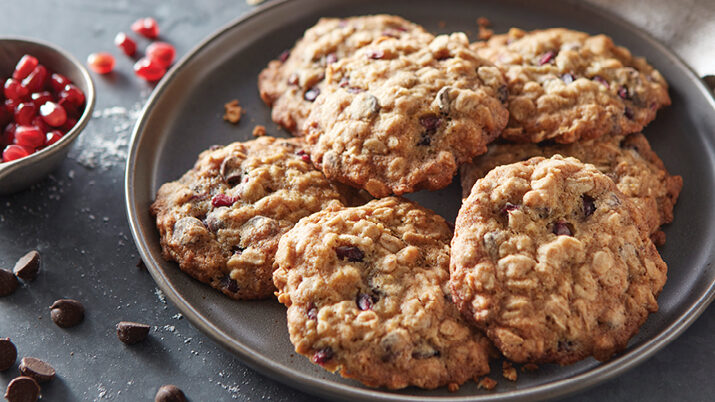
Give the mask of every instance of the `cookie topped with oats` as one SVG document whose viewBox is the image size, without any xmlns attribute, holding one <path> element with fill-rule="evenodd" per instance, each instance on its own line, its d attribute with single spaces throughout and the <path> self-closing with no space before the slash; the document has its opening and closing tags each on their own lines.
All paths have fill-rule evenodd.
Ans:
<svg viewBox="0 0 715 402">
<path fill-rule="evenodd" d="M 430 389 L 445 385 L 453 389 L 468 380 L 489 373 L 488 362 L 491 346 L 481 333 L 467 324 L 451 301 L 449 290 L 449 243 L 452 233 L 446 221 L 436 214 L 406 199 L 387 197 L 353 208 L 331 207 L 302 220 L 281 238 L 276 258 L 278 269 L 273 273 L 279 300 L 288 307 L 287 318 L 290 338 L 297 352 L 308 357 L 315 363 L 330 371 L 339 370 L 343 377 L 356 379 L 369 386 L 396 389 L 412 386 Z"/>
<path fill-rule="evenodd" d="M 657 110 L 671 104 L 666 81 L 644 58 L 633 56 L 627 48 L 616 46 L 606 34 L 592 36 L 586 33 L 560 28 L 555 28 L 528 32 L 513 27 L 507 34 L 494 36 L 488 42 L 477 42 L 473 46 L 480 56 L 487 58 L 504 71 L 508 82 L 510 121 L 502 136 L 509 140 L 520 142 L 540 142 L 548 139 L 560 143 L 570 143 L 611 134 L 624 135 L 640 131 L 655 118 Z"/>
<path fill-rule="evenodd" d="M 486 151 L 486 145 L 497 137 L 506 124 L 509 115 L 503 103 L 507 92 L 502 72 L 470 49 L 466 34 L 456 33 L 449 35 L 440 35 L 427 44 L 410 39 L 383 37 L 346 58 L 328 66 L 323 92 L 314 105 L 305 126 L 312 160 L 329 178 L 366 190 L 375 197 L 413 192 L 422 189 L 435 190 L 449 185 L 459 165 Z"/>
<path fill-rule="evenodd" d="M 507 358 L 518 363 L 550 363 L 569 364 L 590 356 L 604 361 L 623 348 L 650 314 L 658 310 L 656 298 L 665 284 L 667 268 L 649 237 L 649 231 L 638 208 L 618 190 L 614 182 L 591 165 L 557 155 L 549 159 L 537 157 L 525 161 L 497 167 L 476 183 L 458 214 L 451 252 L 450 280 L 453 299 L 464 315 L 481 328 Z"/>
<path fill-rule="evenodd" d="M 184 174 L 179 180 L 161 185 L 151 209 L 159 229 L 163 258 L 178 262 L 181 269 L 196 279 L 210 285 L 233 299 L 259 299 L 271 297 L 275 289 L 272 280 L 274 257 L 280 237 L 302 218 L 331 205 L 342 205 L 346 198 L 341 193 L 341 188 L 330 183 L 321 172 L 315 169 L 304 150 L 304 143 L 298 139 L 282 139 L 265 136 L 252 141 L 235 143 L 201 152 L 194 168 Z"/>
<path fill-rule="evenodd" d="M 278 59 L 271 61 L 259 75 L 258 86 L 261 97 L 267 105 L 272 106 L 272 119 L 295 135 L 303 135 L 302 128 L 316 98 L 322 92 L 326 66 L 351 55 L 360 48 L 383 36 L 400 38 L 409 36 L 422 43 L 428 43 L 433 36 L 417 25 L 400 17 L 388 15 L 371 15 L 346 18 L 321 18 L 317 24 L 305 31 L 303 36 L 290 51 L 283 52 Z"/>
</svg>

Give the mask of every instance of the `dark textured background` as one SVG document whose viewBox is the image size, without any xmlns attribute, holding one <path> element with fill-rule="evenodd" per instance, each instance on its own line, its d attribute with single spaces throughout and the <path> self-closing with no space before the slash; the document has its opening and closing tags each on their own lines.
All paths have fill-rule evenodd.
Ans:
<svg viewBox="0 0 715 402">
<path fill-rule="evenodd" d="M 132 61 L 120 54 L 112 42 L 117 31 L 129 31 L 129 25 L 138 17 L 153 16 L 160 22 L 161 39 L 173 43 L 180 57 L 205 36 L 252 8 L 240 0 L 172 0 L 160 1 L 86 0 L 0 1 L 0 36 L 28 36 L 56 43 L 83 61 L 90 52 L 105 50 L 117 55 L 116 72 L 108 77 L 94 77 L 97 90 L 96 115 L 74 145 L 68 159 L 50 177 L 27 191 L 11 196 L 0 197 L 0 267 L 11 268 L 16 259 L 32 248 L 42 253 L 42 273 L 33 284 L 21 288 L 12 296 L 0 299 L 0 337 L 10 337 L 16 343 L 20 356 L 34 356 L 52 363 L 59 377 L 42 387 L 45 401 L 100 400 L 152 400 L 158 386 L 169 382 L 180 386 L 193 401 L 268 400 L 304 401 L 316 399 L 256 373 L 192 327 L 160 293 L 148 273 L 137 268 L 138 257 L 124 213 L 123 170 L 131 127 L 152 88 L 134 77 L 131 68 Z M 665 401 L 678 400 L 708 400 L 715 392 L 712 374 L 715 370 L 715 311 L 711 306 L 683 335 L 633 371 L 569 398 L 578 401 L 621 400 Z M 686 0 L 689 15 L 659 11 L 640 2 L 628 5 L 606 0 L 592 2 L 611 7 L 666 41 L 702 73 L 715 58 L 690 49 L 698 49 L 698 36 L 670 35 L 647 15 L 670 15 L 691 22 L 691 29 L 703 29 L 694 23 L 715 15 L 711 2 Z M 64 297 L 79 299 L 88 307 L 84 324 L 66 331 L 51 323 L 47 307 L 56 299 Z M 121 320 L 137 320 L 154 325 L 149 340 L 129 348 L 116 339 L 114 325 Z M 0 390 L 18 373 L 15 368 L 0 374 Z M 147 44 L 139 40 L 140 50 Z"/>
</svg>

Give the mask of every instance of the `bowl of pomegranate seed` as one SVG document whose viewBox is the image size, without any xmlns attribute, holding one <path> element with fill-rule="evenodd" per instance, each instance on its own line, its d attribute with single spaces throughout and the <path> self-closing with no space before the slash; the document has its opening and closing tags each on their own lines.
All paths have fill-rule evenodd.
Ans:
<svg viewBox="0 0 715 402">
<path fill-rule="evenodd" d="M 89 74 L 82 64 L 66 52 L 51 44 L 24 38 L 0 38 L 0 80 L 2 87 L 0 94 L 0 195 L 19 191 L 40 180 L 59 165 L 68 153 L 69 147 L 89 121 L 95 103 L 95 89 Z"/>
</svg>

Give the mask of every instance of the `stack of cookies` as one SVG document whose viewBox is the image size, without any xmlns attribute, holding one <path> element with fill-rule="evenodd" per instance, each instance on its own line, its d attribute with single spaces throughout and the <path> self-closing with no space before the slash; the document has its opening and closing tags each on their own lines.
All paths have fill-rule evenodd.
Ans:
<svg viewBox="0 0 715 402">
<path fill-rule="evenodd" d="M 288 331 L 296 350 L 324 368 L 373 387 L 458 388 L 463 382 L 489 374 L 489 360 L 500 354 L 517 363 L 572 363 L 591 356 L 604 361 L 623 348 L 657 306 L 656 298 L 665 284 L 667 268 L 655 247 L 666 240 L 659 226 L 670 222 L 683 179 L 670 175 L 639 130 L 655 118 L 656 110 L 670 103 L 666 82 L 654 68 L 607 38 L 559 28 L 530 32 L 515 29 L 484 42 L 470 43 L 463 33 L 434 36 L 421 27 L 397 16 L 376 15 L 338 19 L 324 18 L 260 74 L 258 85 L 262 99 L 272 108 L 272 119 L 297 137 L 290 139 L 267 137 L 203 151 L 194 168 L 177 181 L 162 185 L 151 209 L 157 220 L 164 257 L 197 279 L 240 301 L 276 296 L 287 308 Z M 399 195 L 448 186 L 460 168 L 464 199 L 455 224 Z"/>
</svg>

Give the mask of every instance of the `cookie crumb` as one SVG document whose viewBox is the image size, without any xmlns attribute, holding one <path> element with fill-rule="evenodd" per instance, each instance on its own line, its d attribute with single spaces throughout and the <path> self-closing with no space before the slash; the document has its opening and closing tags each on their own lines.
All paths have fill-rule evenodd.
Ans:
<svg viewBox="0 0 715 402">
<path fill-rule="evenodd" d="M 453 382 L 448 384 L 448 391 L 450 392 L 454 392 L 458 391 L 460 387 L 458 383 L 455 383 Z"/>
<path fill-rule="evenodd" d="M 224 120 L 229 122 L 233 124 L 238 124 L 244 112 L 243 108 L 239 104 L 239 100 L 235 99 L 224 105 L 225 111 L 223 118 Z"/>
<path fill-rule="evenodd" d="M 510 362 L 506 361 L 503 361 L 502 366 L 502 371 L 503 377 L 511 381 L 516 381 L 517 379 L 517 372 Z"/>
<path fill-rule="evenodd" d="M 522 369 L 522 372 L 532 372 L 537 371 L 539 367 L 535 364 L 533 363 L 528 363 L 524 365 L 523 365 L 521 369 Z"/>
<path fill-rule="evenodd" d="M 498 382 L 488 377 L 484 377 L 480 380 L 479 380 L 477 385 L 479 389 L 491 390 L 495 388 Z"/>
<path fill-rule="evenodd" d="M 262 125 L 256 125 L 254 128 L 252 133 L 254 137 L 260 137 L 266 135 L 266 127 Z"/>
</svg>

